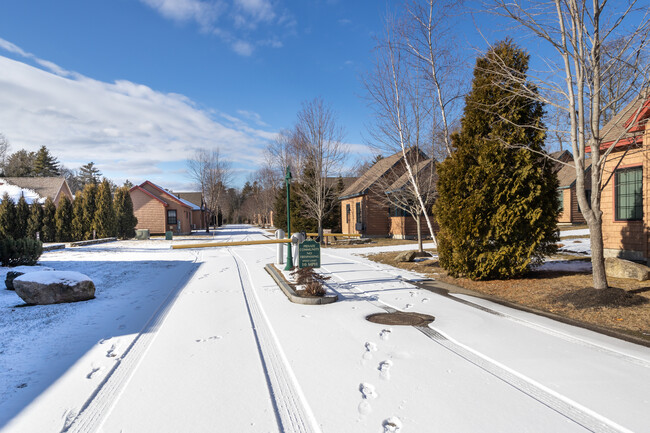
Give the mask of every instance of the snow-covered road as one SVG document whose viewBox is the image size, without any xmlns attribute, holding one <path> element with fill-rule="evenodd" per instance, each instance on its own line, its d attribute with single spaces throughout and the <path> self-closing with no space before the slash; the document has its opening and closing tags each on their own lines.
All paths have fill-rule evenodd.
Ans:
<svg viewBox="0 0 650 433">
<path fill-rule="evenodd" d="M 13 292 L 3 290 L 0 297 L 0 432 L 393 432 L 541 432 L 618 431 L 649 432 L 650 394 L 650 349 L 466 296 L 446 297 L 418 289 L 406 281 L 419 276 L 359 257 L 369 249 L 323 249 L 321 272 L 332 274 L 331 287 L 339 293 L 338 303 L 310 307 L 289 302 L 262 267 L 275 259 L 275 246 L 262 245 L 193 250 L 169 250 L 169 240 L 119 242 L 45 253 L 40 263 L 58 270 L 77 270 L 91 276 L 97 284 L 96 300 L 74 304 L 19 308 L 20 300 Z M 364 320 L 368 314 L 394 310 L 427 313 L 437 318 L 430 326 L 422 328 L 377 325 Z M 216 240 L 265 239 L 265 233 L 249 226 L 229 226 L 217 232 Z"/>
</svg>

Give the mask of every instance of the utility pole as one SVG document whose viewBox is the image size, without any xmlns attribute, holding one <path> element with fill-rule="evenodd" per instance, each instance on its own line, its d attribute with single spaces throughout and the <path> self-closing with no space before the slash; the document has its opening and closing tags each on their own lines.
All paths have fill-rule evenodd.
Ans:
<svg viewBox="0 0 650 433">
<path fill-rule="evenodd" d="M 290 204 L 290 184 L 292 178 L 289 165 L 287 166 L 285 179 L 287 195 L 287 238 L 291 239 Z M 293 268 L 292 246 L 289 242 L 287 250 L 287 256 L 286 265 L 284 269 L 288 271 Z"/>
</svg>

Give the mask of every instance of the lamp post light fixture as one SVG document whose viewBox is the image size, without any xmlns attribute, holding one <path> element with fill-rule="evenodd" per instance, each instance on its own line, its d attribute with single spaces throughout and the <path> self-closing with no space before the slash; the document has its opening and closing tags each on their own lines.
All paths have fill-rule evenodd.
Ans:
<svg viewBox="0 0 650 433">
<path fill-rule="evenodd" d="M 287 196 L 287 238 L 291 239 L 290 204 L 290 186 L 292 178 L 289 165 L 287 166 L 285 179 Z M 286 265 L 284 269 L 288 271 L 293 268 L 292 247 L 292 243 L 288 243 Z"/>
</svg>

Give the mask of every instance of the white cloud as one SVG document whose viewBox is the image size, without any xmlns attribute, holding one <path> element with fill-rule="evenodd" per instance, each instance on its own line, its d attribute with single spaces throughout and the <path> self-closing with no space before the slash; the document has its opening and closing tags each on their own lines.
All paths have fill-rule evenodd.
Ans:
<svg viewBox="0 0 650 433">
<path fill-rule="evenodd" d="M 233 50 L 234 51 L 240 55 L 245 56 L 247 57 L 252 55 L 254 48 L 249 42 L 242 40 L 237 40 L 233 42 L 231 46 Z"/>
<path fill-rule="evenodd" d="M 218 18 L 223 9 L 223 3 L 219 1 L 189 0 L 141 0 L 142 2 L 156 10 L 164 17 L 170 19 L 180 22 L 195 21 L 205 29 L 209 28 Z"/>
<path fill-rule="evenodd" d="M 136 179 L 154 175 L 161 176 L 160 183 L 169 180 L 157 165 L 165 163 L 182 163 L 198 149 L 218 146 L 226 157 L 241 164 L 252 165 L 259 163 L 262 147 L 276 135 L 237 118 L 236 122 L 222 122 L 183 95 L 159 92 L 143 85 L 123 80 L 112 83 L 103 82 L 73 73 L 68 77 L 64 77 L 0 55 L 0 115 L 2 131 L 10 141 L 13 151 L 20 149 L 35 150 L 44 144 L 67 166 L 73 168 L 93 160 L 108 177 Z M 47 63 L 0 39 L 1 46 L 13 48 L 11 52 L 33 59 L 39 64 Z M 263 124 L 262 120 L 253 116 L 252 121 L 257 125 Z"/>
</svg>

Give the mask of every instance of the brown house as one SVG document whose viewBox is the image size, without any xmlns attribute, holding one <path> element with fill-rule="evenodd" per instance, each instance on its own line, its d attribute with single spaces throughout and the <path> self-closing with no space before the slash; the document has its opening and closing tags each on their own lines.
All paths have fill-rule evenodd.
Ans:
<svg viewBox="0 0 650 433">
<path fill-rule="evenodd" d="M 576 173 L 573 165 L 565 165 L 556 161 L 554 169 L 558 179 L 559 184 L 558 193 L 558 199 L 560 206 L 560 213 L 558 219 L 558 223 L 562 225 L 569 224 L 585 224 L 586 222 L 581 212 L 578 204 L 576 188 Z M 573 163 L 573 155 L 567 150 L 553 153 L 551 157 L 562 162 Z M 588 162 L 585 172 L 586 177 L 585 181 L 587 196 L 587 200 L 590 201 L 591 191 L 591 182 L 589 174 L 590 170 L 590 165 Z"/>
<path fill-rule="evenodd" d="M 205 218 L 209 218 L 209 214 L 206 209 L 202 193 L 200 192 L 178 192 L 174 194 L 179 198 L 180 198 L 194 205 L 199 209 L 192 209 L 192 224 L 191 226 L 193 230 L 206 230 L 206 224 L 214 224 Z"/>
<path fill-rule="evenodd" d="M 606 257 L 620 257 L 632 260 L 650 261 L 650 207 L 650 161 L 648 153 L 650 149 L 650 128 L 646 128 L 650 114 L 650 99 L 647 100 L 635 100 L 623 109 L 603 128 L 604 138 L 601 148 L 605 149 L 614 146 L 605 163 L 601 197 L 601 209 L 603 213 L 603 232 L 604 252 Z"/>
<path fill-rule="evenodd" d="M 200 210 L 200 207 L 186 200 L 179 197 L 157 185 L 149 181 L 146 181 L 140 185 L 131 188 L 130 193 L 134 208 L 134 213 L 138 220 L 137 229 L 149 229 L 150 233 L 155 234 L 162 234 L 168 231 L 171 231 L 176 234 L 187 234 L 191 233 L 192 227 L 192 215 L 193 211 Z"/>
<path fill-rule="evenodd" d="M 44 199 L 48 197 L 52 199 L 57 207 L 59 202 L 64 195 L 67 196 L 70 201 L 73 201 L 73 195 L 69 186 L 65 178 L 61 177 L 4 177 L 3 179 L 6 183 L 17 186 L 23 189 L 31 190 L 35 192 Z"/>
<path fill-rule="evenodd" d="M 344 191 L 340 197 L 341 203 L 341 217 L 342 233 L 349 234 L 359 234 L 369 237 L 386 237 L 392 234 L 406 235 L 406 223 L 399 229 L 401 220 L 396 220 L 394 225 L 392 225 L 389 206 L 384 196 L 390 185 L 401 177 L 406 170 L 404 165 L 402 152 L 400 151 L 377 162 L 348 187 Z M 426 155 L 420 154 L 421 159 L 427 159 Z"/>
</svg>

